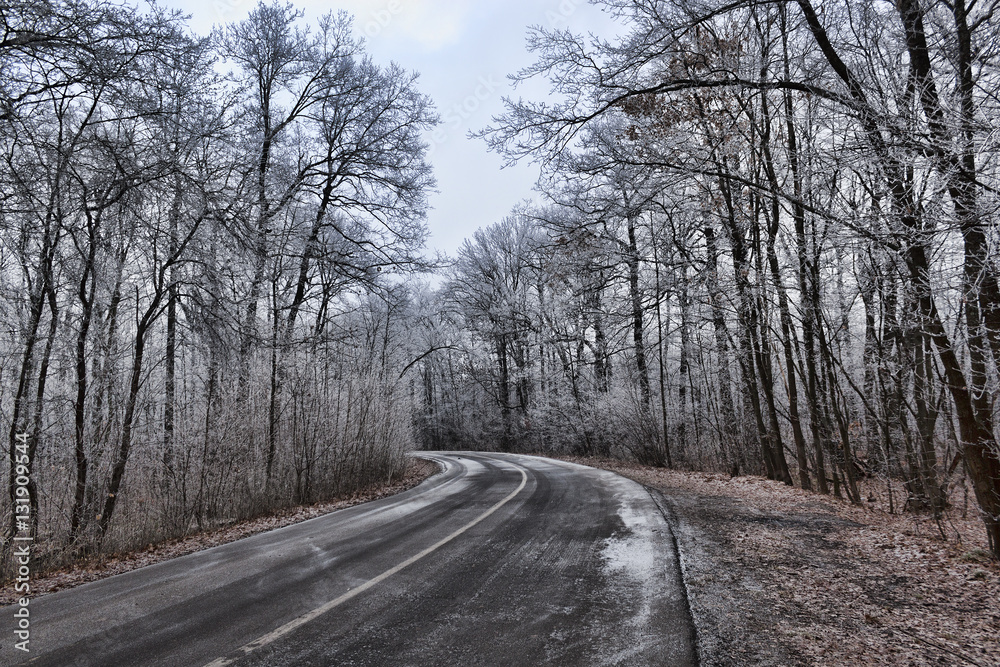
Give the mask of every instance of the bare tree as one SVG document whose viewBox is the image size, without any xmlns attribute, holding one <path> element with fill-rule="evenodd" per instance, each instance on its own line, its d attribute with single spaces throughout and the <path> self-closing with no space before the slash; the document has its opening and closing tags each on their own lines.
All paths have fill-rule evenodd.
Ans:
<svg viewBox="0 0 1000 667">
<path fill-rule="evenodd" d="M 992 5 L 901 3 L 893 9 L 874 3 L 826 3 L 821 14 L 809 0 L 792 3 L 605 3 L 633 28 L 617 45 L 594 43 L 564 32 L 537 30 L 528 41 L 539 60 L 515 78 L 547 77 L 563 97 L 555 102 L 508 101 L 507 112 L 481 135 L 508 159 L 537 158 L 550 170 L 564 169 L 568 155 L 588 151 L 591 136 L 624 112 L 633 120 L 619 151 L 597 168 L 607 174 L 626 165 L 680 178 L 703 190 L 704 212 L 718 220 L 723 237 L 706 228 L 706 252 L 712 276 L 732 270 L 736 310 L 715 319 L 725 339 L 730 322 L 767 473 L 789 481 L 791 472 L 783 463 L 783 429 L 791 428 L 800 485 L 809 486 L 812 467 L 819 490 L 845 491 L 857 502 L 859 465 L 851 424 L 863 416 L 876 425 L 887 460 L 900 438 L 909 452 L 909 488 L 937 508 L 942 503 L 939 458 L 941 428 L 930 378 L 939 376 L 952 401 L 964 456 L 995 554 L 1000 503 L 1000 461 L 989 396 L 996 370 L 994 345 L 997 286 L 987 225 L 993 168 L 979 146 L 990 144 L 993 99 L 988 90 L 996 75 L 986 56 L 993 41 Z M 908 305 L 913 336 L 886 339 L 896 351 L 878 359 L 901 364 L 893 382 L 855 379 L 851 357 L 873 359 L 880 325 L 889 332 L 903 298 Z M 935 287 L 935 252 L 959 242 L 963 250 L 962 325 L 953 335 L 958 313 L 940 310 L 943 288 Z M 879 266 L 903 268 L 895 288 L 877 291 L 869 281 L 849 282 L 841 268 L 858 241 L 890 259 Z M 868 303 L 867 345 L 851 346 L 851 291 Z M 808 414 L 799 409 L 797 378 L 802 378 Z M 935 204 L 934 192 L 947 194 L 948 207 Z M 770 354 L 772 339 L 783 349 L 779 359 Z M 844 143 L 833 138 L 843 131 L 856 140 Z M 785 426 L 778 400 L 789 402 Z M 782 398 L 775 373 L 785 376 Z"/>
</svg>

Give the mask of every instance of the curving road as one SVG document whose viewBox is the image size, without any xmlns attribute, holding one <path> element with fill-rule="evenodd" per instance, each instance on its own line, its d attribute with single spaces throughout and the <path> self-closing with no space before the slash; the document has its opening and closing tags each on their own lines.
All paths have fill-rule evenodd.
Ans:
<svg viewBox="0 0 1000 667">
<path fill-rule="evenodd" d="M 669 528 L 648 493 L 640 485 L 608 472 L 544 458 L 486 453 L 427 453 L 445 469 L 411 491 L 31 601 L 31 654 L 13 651 L 12 607 L 0 608 L 0 664 L 115 666 L 172 665 L 187 667 L 237 665 L 281 666 L 506 665 L 696 665 L 694 634 Z"/>
</svg>

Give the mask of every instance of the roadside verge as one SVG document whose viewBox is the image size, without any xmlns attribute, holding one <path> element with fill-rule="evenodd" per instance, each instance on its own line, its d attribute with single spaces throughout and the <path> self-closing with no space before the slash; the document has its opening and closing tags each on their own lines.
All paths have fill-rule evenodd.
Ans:
<svg viewBox="0 0 1000 667">
<path fill-rule="evenodd" d="M 644 484 L 661 501 L 678 543 L 703 665 L 823 665 L 853 667 L 860 664 L 901 666 L 966 665 L 985 667 L 1000 664 L 1000 566 L 985 554 L 984 532 L 975 516 L 960 517 L 961 508 L 954 508 L 941 527 L 923 515 L 891 515 L 875 507 L 858 507 L 832 497 L 806 492 L 761 478 L 672 471 L 607 459 L 566 457 L 572 461 L 610 470 Z"/>
<path fill-rule="evenodd" d="M 410 457 L 406 471 L 403 476 L 383 486 L 369 488 L 352 496 L 319 503 L 288 508 L 258 518 L 149 545 L 145 549 L 119 554 L 97 557 L 33 577 L 31 581 L 31 598 L 77 586 L 92 581 L 116 575 L 159 562 L 241 539 L 253 535 L 304 521 L 327 513 L 400 493 L 414 487 L 440 470 L 439 466 L 426 459 Z M 13 604 L 17 598 L 12 585 L 6 585 L 0 592 L 0 606 Z"/>
</svg>

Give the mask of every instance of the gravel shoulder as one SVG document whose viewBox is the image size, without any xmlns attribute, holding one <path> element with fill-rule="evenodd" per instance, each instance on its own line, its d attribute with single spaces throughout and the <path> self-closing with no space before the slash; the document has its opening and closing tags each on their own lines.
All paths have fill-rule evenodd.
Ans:
<svg viewBox="0 0 1000 667">
<path fill-rule="evenodd" d="M 315 504 L 293 507 L 254 519 L 150 545 L 143 550 L 95 558 L 33 577 L 30 583 L 32 598 L 137 569 L 149 565 L 238 540 L 259 533 L 301 522 L 334 511 L 397 494 L 412 488 L 440 470 L 437 464 L 418 458 L 410 458 L 404 475 L 383 486 L 370 488 L 348 497 Z M 0 606 L 13 604 L 17 599 L 12 584 L 7 584 L 0 592 Z"/>
<path fill-rule="evenodd" d="M 568 458 L 576 462 L 611 470 L 646 485 L 667 515 L 678 543 L 703 665 L 885 665 L 914 666 L 947 665 L 1000 666 L 1000 565 L 987 556 L 984 531 L 971 506 L 964 520 L 960 508 L 953 508 L 941 525 L 918 514 L 891 515 L 879 508 L 875 492 L 868 496 L 872 503 L 862 507 L 760 478 L 670 471 L 607 459 Z"/>
</svg>

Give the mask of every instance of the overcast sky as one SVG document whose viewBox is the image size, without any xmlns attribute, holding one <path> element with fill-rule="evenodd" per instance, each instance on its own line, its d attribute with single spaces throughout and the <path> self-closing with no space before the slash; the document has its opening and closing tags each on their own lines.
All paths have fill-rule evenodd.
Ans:
<svg viewBox="0 0 1000 667">
<path fill-rule="evenodd" d="M 534 60 L 525 50 L 525 39 L 529 25 L 566 28 L 611 37 L 617 30 L 610 18 L 583 0 L 293 0 L 293 5 L 306 11 L 307 20 L 342 8 L 355 15 L 355 29 L 367 39 L 369 51 L 378 64 L 394 61 L 421 74 L 419 89 L 433 98 L 443 122 L 436 134 L 428 139 L 439 192 L 432 196 L 428 224 L 431 232 L 430 249 L 451 253 L 479 227 L 501 220 L 521 199 L 531 196 L 538 169 L 527 164 L 501 170 L 502 159 L 488 152 L 483 141 L 467 139 L 467 132 L 488 126 L 491 117 L 502 111 L 502 96 L 511 95 L 537 99 L 548 90 L 544 82 L 513 92 L 506 77 Z M 258 0 L 161 0 L 164 4 L 192 15 L 190 25 L 197 33 L 207 34 L 213 25 L 243 20 Z"/>
</svg>

